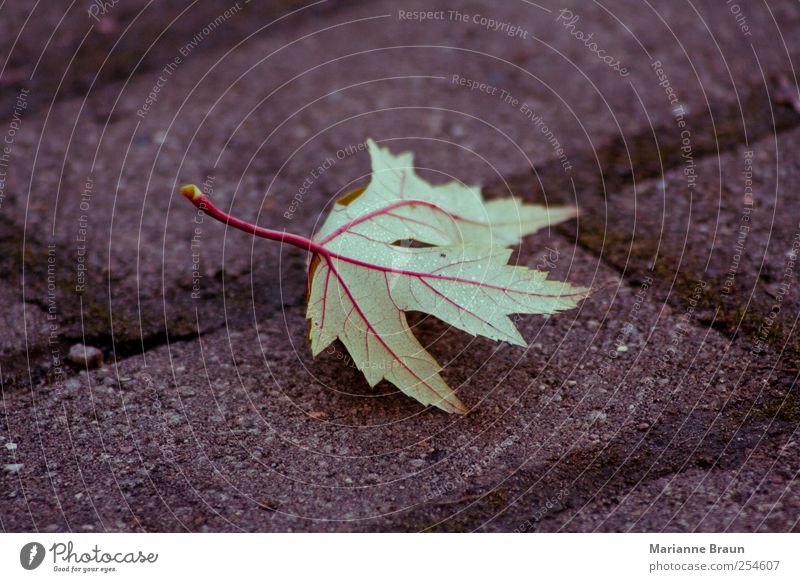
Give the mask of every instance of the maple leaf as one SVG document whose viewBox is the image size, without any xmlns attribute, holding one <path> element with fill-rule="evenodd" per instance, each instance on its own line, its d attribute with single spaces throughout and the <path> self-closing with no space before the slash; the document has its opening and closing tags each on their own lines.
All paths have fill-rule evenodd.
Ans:
<svg viewBox="0 0 800 582">
<path fill-rule="evenodd" d="M 484 201 L 480 189 L 454 182 L 433 186 L 415 174 L 411 153 L 395 155 L 368 139 L 373 174 L 368 186 L 351 192 L 337 202 L 320 230 L 310 239 L 265 229 L 241 221 L 220 211 L 194 186 L 185 186 L 181 191 L 196 205 L 223 222 L 259 236 L 285 241 L 310 251 L 307 316 L 312 354 L 316 356 L 337 339 L 341 341 L 371 387 L 385 379 L 423 404 L 432 405 L 448 412 L 466 413 L 467 409 L 440 375 L 441 367 L 416 338 L 407 323 L 406 311 L 427 313 L 468 333 L 523 346 L 527 345 L 508 315 L 515 314 L 550 314 L 573 308 L 589 294 L 589 289 L 547 279 L 547 272 L 507 264 L 512 250 L 523 236 L 576 215 L 572 208 L 552 208 L 522 203 L 512 198 Z M 415 241 L 427 246 L 407 246 L 403 241 Z"/>
</svg>

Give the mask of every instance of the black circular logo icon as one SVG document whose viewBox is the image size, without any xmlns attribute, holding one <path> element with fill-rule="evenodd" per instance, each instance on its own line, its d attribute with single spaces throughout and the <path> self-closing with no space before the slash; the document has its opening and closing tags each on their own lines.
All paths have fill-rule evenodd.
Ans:
<svg viewBox="0 0 800 582">
<path fill-rule="evenodd" d="M 37 542 L 30 542 L 23 546 L 20 552 L 20 562 L 23 568 L 27 570 L 33 570 L 40 566 L 45 557 L 45 549 L 43 545 Z"/>
</svg>

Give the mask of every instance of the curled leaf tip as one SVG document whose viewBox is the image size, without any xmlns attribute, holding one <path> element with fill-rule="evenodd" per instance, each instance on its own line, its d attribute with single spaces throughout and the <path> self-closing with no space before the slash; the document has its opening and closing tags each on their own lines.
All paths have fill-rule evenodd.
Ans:
<svg viewBox="0 0 800 582">
<path fill-rule="evenodd" d="M 198 187 L 193 184 L 185 185 L 182 187 L 180 189 L 181 194 L 189 200 L 189 201 L 194 202 L 203 195 Z"/>
<path fill-rule="evenodd" d="M 457 414 L 464 415 L 468 414 L 469 410 L 464 404 L 459 401 L 457 401 L 457 402 L 453 409 L 453 412 Z"/>
</svg>

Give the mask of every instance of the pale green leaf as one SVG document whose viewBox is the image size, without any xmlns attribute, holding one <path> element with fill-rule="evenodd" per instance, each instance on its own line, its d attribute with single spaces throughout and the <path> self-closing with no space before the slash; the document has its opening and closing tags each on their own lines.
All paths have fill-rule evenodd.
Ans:
<svg viewBox="0 0 800 582">
<path fill-rule="evenodd" d="M 525 235 L 575 215 L 574 209 L 536 206 L 509 199 L 484 202 L 480 189 L 453 182 L 435 187 L 415 175 L 411 153 L 396 155 L 368 140 L 373 172 L 369 185 L 339 201 L 313 240 L 318 246 L 310 267 L 308 318 L 312 351 L 315 356 L 339 338 L 372 387 L 384 378 L 424 405 L 433 405 L 449 412 L 466 413 L 466 409 L 439 374 L 441 367 L 412 334 L 406 320 L 405 311 L 424 312 L 468 333 L 525 346 L 525 342 L 508 316 L 515 313 L 548 314 L 573 308 L 588 295 L 589 289 L 546 279 L 548 273 L 507 264 L 512 250 L 507 249 Z M 411 239 L 430 246 L 419 248 L 396 243 Z"/>
<path fill-rule="evenodd" d="M 349 233 L 386 242 L 412 240 L 431 245 L 478 243 L 500 246 L 510 246 L 518 244 L 521 238 L 551 224 L 557 223 L 575 216 L 575 209 L 567 207 L 549 207 L 523 203 L 514 197 L 484 202 L 480 187 L 469 186 L 453 181 L 442 185 L 434 186 L 417 176 L 414 170 L 412 153 L 395 155 L 368 139 L 368 144 L 372 165 L 372 180 L 363 192 L 355 191 L 336 204 L 314 239 L 323 243 L 346 227 Z"/>
</svg>

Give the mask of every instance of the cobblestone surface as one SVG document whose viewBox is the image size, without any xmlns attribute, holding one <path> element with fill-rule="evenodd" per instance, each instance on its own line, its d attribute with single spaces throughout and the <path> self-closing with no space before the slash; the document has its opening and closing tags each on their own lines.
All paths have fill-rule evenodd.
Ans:
<svg viewBox="0 0 800 582">
<path fill-rule="evenodd" d="M 793 242 L 798 235 L 798 120 L 794 67 L 800 58 L 800 13 L 790 0 L 743 7 L 739 18 L 720 2 L 585 5 L 564 11 L 557 3 L 472 2 L 421 23 L 417 15 L 427 2 L 323 3 L 318 6 L 207 3 L 167 24 L 190 3 L 167 2 L 164 13 L 139 12 L 144 1 L 114 8 L 86 35 L 88 6 L 31 20 L 21 3 L 0 8 L 0 49 L 9 58 L 0 78 L 1 132 L 13 137 L 0 202 L 0 344 L 2 389 L 0 460 L 23 468 L 1 476 L 0 527 L 7 531 L 418 531 L 794 531 L 798 529 L 798 296 Z M 420 172 L 435 182 L 451 177 L 487 185 L 489 193 L 579 205 L 579 220 L 525 240 L 516 258 L 531 267 L 551 262 L 552 276 L 596 289 L 580 309 L 550 318 L 522 317 L 517 323 L 531 347 L 526 349 L 470 338 L 427 318 L 414 328 L 472 411 L 459 419 L 421 407 L 383 383 L 372 392 L 338 345 L 313 361 L 305 342 L 305 255 L 207 222 L 173 192 L 185 181 L 204 182 L 221 208 L 262 225 L 310 235 L 335 198 L 365 181 L 370 169 L 363 142 L 369 136 L 396 150 L 414 149 Z M 76 342 L 102 349 L 106 366 L 88 371 L 62 361 Z"/>
</svg>

